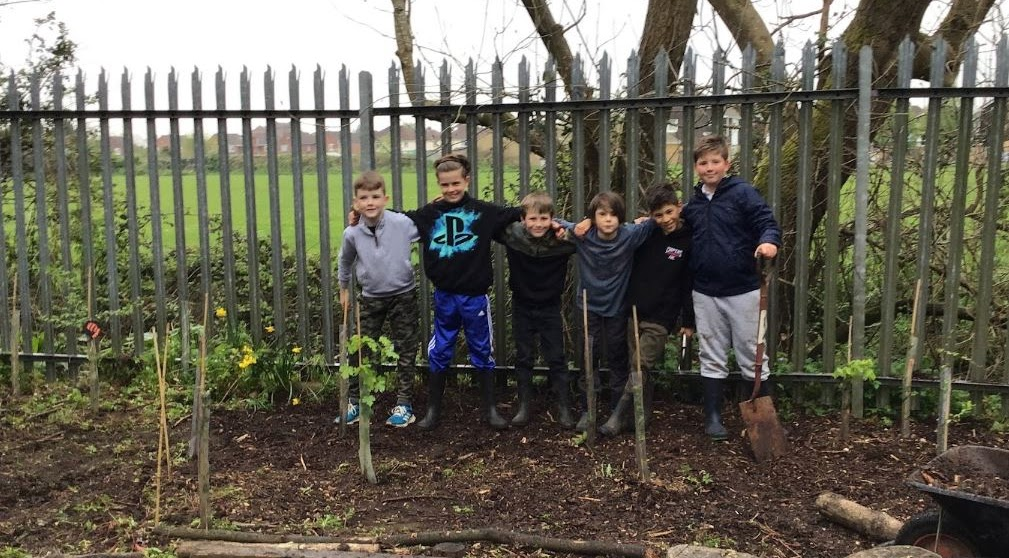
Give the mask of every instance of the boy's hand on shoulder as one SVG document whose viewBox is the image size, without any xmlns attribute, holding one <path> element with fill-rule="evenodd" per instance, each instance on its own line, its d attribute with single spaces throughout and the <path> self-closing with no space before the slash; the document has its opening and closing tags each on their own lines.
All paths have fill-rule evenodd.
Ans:
<svg viewBox="0 0 1009 558">
<path fill-rule="evenodd" d="M 774 259 L 777 253 L 778 248 L 775 244 L 771 243 L 761 243 L 756 249 L 754 256 L 755 258 Z"/>
<path fill-rule="evenodd" d="M 348 226 L 356 226 L 360 220 L 360 214 L 353 208 L 348 214 Z"/>
<path fill-rule="evenodd" d="M 551 228 L 554 234 L 557 239 L 562 241 L 567 240 L 567 230 L 562 224 L 555 220 L 551 220 Z"/>
<path fill-rule="evenodd" d="M 583 238 L 588 232 L 592 226 L 592 220 L 586 218 L 576 224 L 574 228 L 574 232 L 575 236 L 579 238 Z"/>
<path fill-rule="evenodd" d="M 641 224 L 649 220 L 652 217 L 645 215 L 643 215 L 638 217 L 634 220 L 634 224 Z"/>
</svg>

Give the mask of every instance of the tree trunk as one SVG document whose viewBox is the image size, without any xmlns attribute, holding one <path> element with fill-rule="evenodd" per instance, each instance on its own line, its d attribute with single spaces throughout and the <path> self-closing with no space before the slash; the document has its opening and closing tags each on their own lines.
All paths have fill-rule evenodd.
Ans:
<svg viewBox="0 0 1009 558">
<path fill-rule="evenodd" d="M 697 2 L 685 0 L 649 0 L 646 16 L 638 51 L 638 57 L 641 63 L 638 85 L 638 94 L 644 97 L 655 96 L 656 57 L 663 51 L 668 55 L 668 86 L 675 83 L 683 60 L 697 10 Z M 656 176 L 657 165 L 655 151 L 657 126 L 664 130 L 668 122 L 657 122 L 654 111 L 641 111 L 639 115 L 639 170 L 636 184 L 626 184 L 626 162 L 622 159 L 617 161 L 613 174 L 613 189 L 626 193 L 630 188 L 639 187 L 641 195 L 648 186 L 666 181 L 664 176 Z M 621 137 L 622 144 L 618 150 L 626 155 L 624 149 L 629 131 L 625 129 Z"/>
<path fill-rule="evenodd" d="M 849 87 L 857 86 L 859 65 L 857 49 L 864 45 L 873 47 L 874 87 L 891 87 L 896 79 L 898 50 L 901 41 L 908 36 L 918 37 L 925 49 L 930 50 L 930 39 L 921 37 L 918 32 L 929 2 L 894 2 L 890 0 L 863 0 L 841 38 L 849 50 L 843 83 Z M 779 170 L 782 174 L 781 207 L 781 224 L 784 244 L 780 257 L 780 275 L 784 286 L 794 285 L 795 271 L 793 253 L 796 242 L 796 212 L 797 178 L 800 148 L 797 128 L 792 127 L 784 139 Z M 827 187 L 829 172 L 829 145 L 831 134 L 829 104 L 823 104 L 814 109 L 812 140 L 812 214 L 810 236 L 817 230 L 827 210 Z M 960 54 L 964 41 L 972 35 L 959 30 L 966 28 L 976 28 L 990 8 L 994 0 L 959 0 L 938 29 L 949 31 L 951 52 Z M 845 114 L 841 182 L 845 181 L 855 170 L 857 117 L 853 109 Z M 872 115 L 869 138 L 873 138 L 887 120 L 892 101 L 877 98 L 872 104 Z M 824 57 L 820 69 L 819 89 L 831 89 L 838 78 L 832 74 L 832 55 Z M 764 155 L 758 166 L 753 182 L 766 192 L 771 163 Z M 791 324 L 791 308 L 783 304 L 778 307 L 778 324 Z M 961 57 L 957 54 L 947 63 L 946 76 L 955 76 L 959 69 Z M 962 23 L 967 13 L 975 16 L 972 27 Z M 787 301 L 806 294 L 791 292 L 781 298 Z M 783 337 L 784 345 L 778 349 L 790 353 L 789 337 Z M 817 282 L 815 277 L 810 277 L 810 285 Z"/>
</svg>

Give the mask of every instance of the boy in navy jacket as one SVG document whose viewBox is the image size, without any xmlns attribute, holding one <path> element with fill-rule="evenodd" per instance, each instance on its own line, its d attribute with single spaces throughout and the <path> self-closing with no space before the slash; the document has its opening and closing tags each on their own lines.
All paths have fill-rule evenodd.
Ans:
<svg viewBox="0 0 1009 558">
<path fill-rule="evenodd" d="M 724 440 L 728 436 L 720 418 L 724 379 L 728 376 L 727 357 L 731 347 L 744 378 L 749 380 L 751 391 L 754 377 L 759 309 L 759 288 L 761 279 L 757 271 L 755 258 L 774 259 L 781 244 L 781 231 L 770 208 L 752 184 L 738 177 L 725 175 L 729 170 L 728 147 L 724 138 L 713 136 L 703 139 L 694 152 L 695 170 L 700 180 L 693 197 L 683 210 L 683 217 L 692 230 L 694 255 L 689 259 L 693 277 L 693 303 L 700 348 L 700 364 L 704 393 L 705 433 L 714 440 Z M 765 395 L 769 371 L 765 354 L 762 366 L 761 395 Z"/>
</svg>

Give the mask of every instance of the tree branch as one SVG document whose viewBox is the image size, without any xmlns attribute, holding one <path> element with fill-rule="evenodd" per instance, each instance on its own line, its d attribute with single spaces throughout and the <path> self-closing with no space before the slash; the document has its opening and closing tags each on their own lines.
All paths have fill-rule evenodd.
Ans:
<svg viewBox="0 0 1009 558">
<path fill-rule="evenodd" d="M 763 19 L 750 0 L 708 0 L 710 4 L 728 28 L 737 45 L 743 50 L 749 44 L 756 52 L 756 62 L 758 68 L 770 65 L 774 49 L 773 39 Z"/>
<path fill-rule="evenodd" d="M 553 59 L 557 65 L 557 70 L 568 95 L 571 95 L 571 79 L 574 57 L 564 35 L 566 29 L 557 23 L 544 0 L 522 0 L 522 3 L 535 27 L 537 33 Z"/>
<path fill-rule="evenodd" d="M 395 37 L 397 46 L 396 55 L 400 62 L 403 77 L 409 99 L 416 104 L 423 98 L 423 91 L 419 91 L 414 72 L 413 45 L 413 37 L 410 19 L 410 7 L 409 0 L 391 0 L 393 8 L 393 13 Z"/>
<path fill-rule="evenodd" d="M 954 0 L 948 13 L 935 32 L 930 36 L 920 33 L 915 37 L 918 47 L 914 63 L 913 78 L 930 81 L 931 59 L 935 43 L 940 37 L 948 43 L 949 47 L 943 84 L 932 84 L 933 87 L 953 85 L 964 56 L 964 44 L 977 30 L 994 4 L 994 0 Z"/>
</svg>

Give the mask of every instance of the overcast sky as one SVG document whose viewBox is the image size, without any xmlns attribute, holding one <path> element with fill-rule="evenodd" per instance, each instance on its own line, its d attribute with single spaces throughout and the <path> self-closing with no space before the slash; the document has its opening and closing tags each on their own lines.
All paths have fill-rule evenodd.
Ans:
<svg viewBox="0 0 1009 558">
<path fill-rule="evenodd" d="M 279 106 L 286 104 L 287 74 L 293 63 L 302 73 L 304 106 L 311 100 L 311 74 L 318 63 L 328 75 L 327 89 L 336 90 L 336 74 L 344 63 L 353 74 L 369 70 L 375 77 L 376 97 L 386 90 L 386 74 L 395 57 L 390 0 L 45 0 L 0 6 L 0 62 L 9 67 L 21 65 L 28 51 L 24 40 L 33 33 L 32 19 L 53 11 L 68 27 L 70 36 L 78 45 L 78 62 L 92 83 L 102 66 L 110 73 L 110 91 L 117 91 L 123 68 L 129 69 L 138 92 L 147 66 L 153 69 L 160 89 L 172 65 L 180 72 L 182 90 L 188 94 L 189 73 L 198 66 L 210 91 L 218 64 L 225 69 L 230 87 L 235 86 L 243 64 L 252 72 L 255 92 L 261 91 L 262 74 L 270 65 L 276 73 Z M 518 58 L 528 56 L 536 75 L 547 57 L 540 41 L 532 39 L 533 27 L 519 0 L 414 0 L 412 18 L 418 57 L 429 67 L 438 67 L 445 56 L 451 60 L 454 86 L 462 85 L 462 65 L 471 57 L 485 73 L 496 55 L 505 61 L 506 87 L 516 85 Z M 631 50 L 637 46 L 647 4 L 647 0 L 551 0 L 551 10 L 563 25 L 579 20 L 579 25 L 567 33 L 568 41 L 584 55 L 597 60 L 605 49 L 614 59 L 616 80 Z M 772 28 L 786 15 L 806 13 L 822 5 L 819 0 L 755 0 Z M 702 29 L 692 39 L 692 47 L 701 52 L 710 52 L 712 43 L 731 44 L 728 34 L 713 24 L 710 9 L 702 2 L 702 12 L 694 23 Z M 819 19 L 813 16 L 788 33 L 789 61 L 797 61 L 800 43 L 811 38 Z M 855 0 L 834 0 L 832 11 L 842 11 Z M 434 70 L 428 70 L 428 90 L 436 81 Z M 702 56 L 698 63 L 702 73 L 711 64 Z"/>
</svg>

